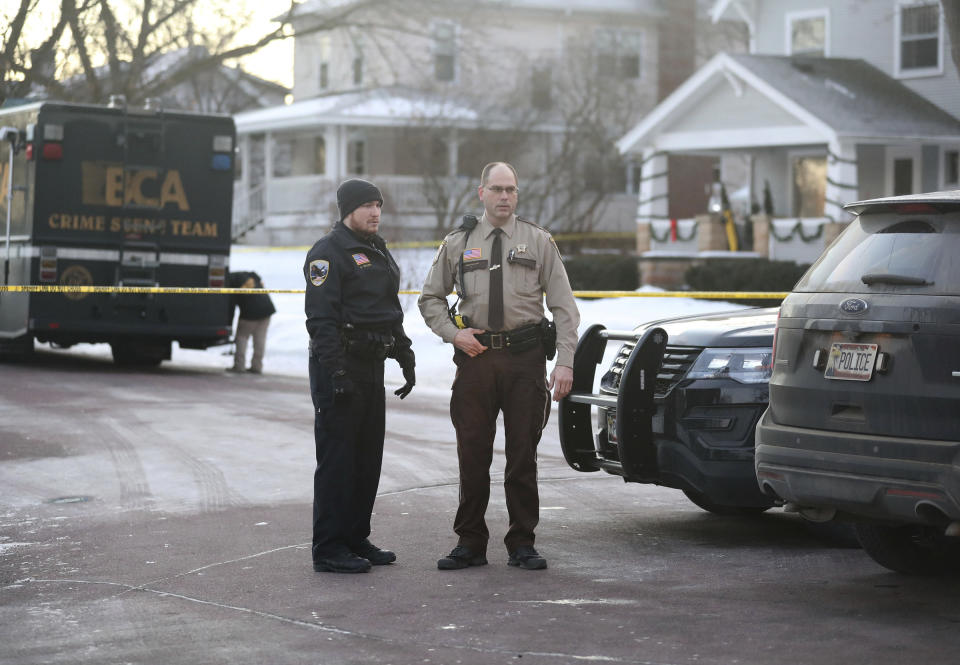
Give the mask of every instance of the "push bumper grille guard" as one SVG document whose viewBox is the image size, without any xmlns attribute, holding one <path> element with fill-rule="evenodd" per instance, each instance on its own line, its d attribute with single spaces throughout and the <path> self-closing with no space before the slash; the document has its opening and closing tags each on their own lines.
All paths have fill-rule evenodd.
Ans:
<svg viewBox="0 0 960 665">
<path fill-rule="evenodd" d="M 661 366 L 667 342 L 667 334 L 662 328 L 650 328 L 641 333 L 630 331 L 607 331 L 604 326 L 598 324 L 589 328 L 579 341 L 574 355 L 573 386 L 571 393 L 561 401 L 559 412 L 559 425 L 561 446 L 566 461 L 572 468 L 586 472 L 600 470 L 602 462 L 595 447 L 592 419 L 592 406 L 617 409 L 616 431 L 621 465 L 625 476 L 648 476 L 656 471 L 656 451 L 653 445 L 652 418 L 656 410 L 654 402 L 657 375 Z M 603 357 L 608 341 L 636 341 L 623 369 L 619 390 L 617 396 L 596 394 L 592 392 L 596 370 Z"/>
</svg>

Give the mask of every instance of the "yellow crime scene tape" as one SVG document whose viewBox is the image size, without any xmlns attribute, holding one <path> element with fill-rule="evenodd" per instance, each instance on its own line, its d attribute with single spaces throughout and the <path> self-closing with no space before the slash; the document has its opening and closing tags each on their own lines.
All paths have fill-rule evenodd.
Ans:
<svg viewBox="0 0 960 665">
<path fill-rule="evenodd" d="M 554 240 L 559 241 L 593 239 L 635 239 L 636 235 L 634 232 L 585 232 L 583 233 L 559 233 L 553 235 Z M 306 245 L 290 246 L 251 247 L 234 246 L 231 251 L 237 253 L 268 251 L 307 251 L 311 247 Z M 387 242 L 387 247 L 392 250 L 399 249 L 432 248 L 436 248 L 440 246 L 441 240 L 431 240 L 427 241 L 415 241 Z"/>
<path fill-rule="evenodd" d="M 118 294 L 144 294 L 249 295 L 257 293 L 278 294 L 304 294 L 306 289 L 259 289 L 192 287 L 137 287 L 103 286 L 37 285 L 0 285 L 0 293 L 60 293 L 83 294 L 103 293 Z M 587 290 L 573 292 L 574 297 L 586 299 L 615 298 L 680 298 L 734 300 L 744 299 L 759 300 L 782 300 L 787 296 L 787 292 L 747 292 L 681 291 L 646 292 L 628 291 L 598 291 Z M 399 290 L 399 295 L 420 295 L 420 290 Z"/>
</svg>

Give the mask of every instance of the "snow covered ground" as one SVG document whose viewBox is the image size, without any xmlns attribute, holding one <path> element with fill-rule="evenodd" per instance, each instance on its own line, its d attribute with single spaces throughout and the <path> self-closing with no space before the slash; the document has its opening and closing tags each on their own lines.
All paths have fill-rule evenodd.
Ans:
<svg viewBox="0 0 960 665">
<path fill-rule="evenodd" d="M 727 302 L 672 298 L 634 298 L 580 299 L 581 332 L 594 323 L 601 323 L 609 329 L 628 330 L 644 322 L 671 316 L 737 309 L 743 308 Z M 278 312 L 271 320 L 264 363 L 264 373 L 307 377 L 307 338 L 302 294 L 270 294 Z M 452 347 L 444 343 L 427 328 L 417 308 L 415 295 L 401 295 L 405 313 L 405 330 L 412 340 L 417 359 L 417 390 L 448 391 L 453 379 Z M 234 246 L 231 257 L 231 270 L 253 270 L 260 274 L 267 289 L 304 289 L 302 270 L 307 248 L 261 248 Z M 431 249 L 401 249 L 393 252 L 403 272 L 403 290 L 419 290 L 435 252 Z M 178 366 L 221 367 L 225 369 L 232 364 L 231 347 L 215 347 L 205 350 L 181 349 L 174 345 L 171 363 Z M 63 353 L 110 356 L 109 345 L 80 344 Z M 396 362 L 387 361 L 386 377 L 388 387 L 403 385 L 402 377 Z M 228 375 L 238 380 L 257 380 L 243 375 Z M 645 286 L 646 291 L 658 290 Z"/>
</svg>

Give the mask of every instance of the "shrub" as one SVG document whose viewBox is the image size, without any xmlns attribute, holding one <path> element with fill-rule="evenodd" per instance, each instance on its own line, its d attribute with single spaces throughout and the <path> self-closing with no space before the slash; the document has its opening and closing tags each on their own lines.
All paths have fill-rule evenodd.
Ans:
<svg viewBox="0 0 960 665">
<path fill-rule="evenodd" d="M 564 263 L 573 290 L 602 290 L 631 291 L 638 288 L 640 280 L 636 257 L 610 254 L 590 254 L 565 258 Z"/>
<path fill-rule="evenodd" d="M 739 260 L 717 259 L 692 266 L 685 274 L 686 283 L 692 290 L 701 291 L 768 291 L 781 292 L 790 291 L 796 283 L 809 267 L 809 264 L 800 265 L 790 261 L 773 261 L 766 259 L 747 259 Z M 765 300 L 736 300 L 740 304 L 775 305 L 777 301 Z"/>
</svg>

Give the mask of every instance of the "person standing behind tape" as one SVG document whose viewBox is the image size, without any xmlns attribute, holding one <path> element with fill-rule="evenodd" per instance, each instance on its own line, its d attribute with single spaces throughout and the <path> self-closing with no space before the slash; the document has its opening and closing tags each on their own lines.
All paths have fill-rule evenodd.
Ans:
<svg viewBox="0 0 960 665">
<path fill-rule="evenodd" d="M 539 520 L 536 450 L 550 411 L 550 389 L 557 402 L 571 391 L 579 314 L 559 252 L 548 231 L 514 215 L 519 195 L 516 170 L 507 163 L 497 162 L 483 168 L 478 194 L 486 210 L 480 219 L 467 215 L 463 226 L 443 239 L 423 287 L 418 306 L 428 326 L 445 341 L 455 346 L 454 359 L 457 369 L 449 408 L 456 433 L 460 475 L 460 497 L 454 527 L 459 542 L 449 555 L 438 560 L 438 569 L 451 570 L 487 564 L 486 553 L 489 534 L 485 520 L 490 484 L 490 469 L 498 412 L 504 417 L 506 464 L 504 486 L 510 524 L 504 540 L 510 565 L 528 569 L 544 569 L 548 562 L 534 549 L 535 529 Z M 449 308 L 446 297 L 455 286 L 462 301 L 459 315 Z M 547 384 L 545 359 L 557 351 L 557 363 Z M 555 328 L 544 319 L 544 296 L 554 318 Z"/>
<path fill-rule="evenodd" d="M 233 372 L 243 372 L 246 358 L 246 349 L 249 338 L 253 337 L 253 352 L 248 373 L 262 374 L 268 327 L 272 316 L 276 310 L 269 295 L 265 293 L 232 296 L 232 303 L 239 308 L 235 340 L 234 365 L 227 370 Z M 255 272 L 230 273 L 229 285 L 234 288 L 255 289 L 263 289 L 262 278 Z"/>
<path fill-rule="evenodd" d="M 314 428 L 317 464 L 314 476 L 313 532 L 312 551 L 314 569 L 319 572 L 358 573 L 370 571 L 370 566 L 390 564 L 397 558 L 393 552 L 379 548 L 370 542 L 371 518 L 381 471 L 385 429 L 384 358 L 395 358 L 402 368 L 405 384 L 394 393 L 404 399 L 415 385 L 415 356 L 403 326 L 403 311 L 399 301 L 400 269 L 378 233 L 383 197 L 374 183 L 359 179 L 344 180 L 336 192 L 341 221 L 308 251 L 304 269 L 306 326 L 310 337 L 309 376 L 315 415 Z"/>
</svg>

